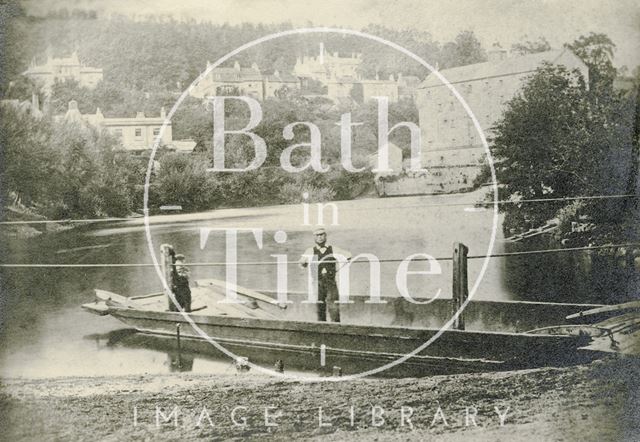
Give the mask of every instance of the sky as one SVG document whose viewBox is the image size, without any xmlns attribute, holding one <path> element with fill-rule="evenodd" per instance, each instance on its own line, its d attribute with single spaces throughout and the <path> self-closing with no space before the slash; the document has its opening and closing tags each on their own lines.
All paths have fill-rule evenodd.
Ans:
<svg viewBox="0 0 640 442">
<path fill-rule="evenodd" d="M 24 0 L 28 12 L 41 13 L 47 9 L 56 9 L 60 7 L 94 9 L 108 15 L 114 13 L 142 16 L 148 14 L 169 14 L 178 19 L 190 18 L 218 23 L 272 23 L 291 22 L 295 27 L 318 26 L 339 26 L 358 30 L 370 24 L 380 24 L 396 29 L 413 28 L 431 33 L 435 40 L 442 42 L 451 40 L 462 30 L 472 30 L 487 49 L 496 41 L 506 48 L 519 41 L 544 36 L 555 49 L 590 31 L 606 33 L 617 46 L 614 63 L 618 66 L 626 65 L 631 69 L 640 64 L 640 0 L 458 0 L 454 1 L 410 0 L 143 0 Z"/>
</svg>

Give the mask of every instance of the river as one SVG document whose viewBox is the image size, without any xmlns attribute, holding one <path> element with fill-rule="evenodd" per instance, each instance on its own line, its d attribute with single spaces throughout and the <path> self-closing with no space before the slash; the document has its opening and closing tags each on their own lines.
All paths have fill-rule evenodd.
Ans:
<svg viewBox="0 0 640 442">
<path fill-rule="evenodd" d="M 121 339 L 123 324 L 110 317 L 97 317 L 81 310 L 79 305 L 93 300 L 93 288 L 99 288 L 130 296 L 161 290 L 161 284 L 153 267 L 113 267 L 105 268 L 4 268 L 2 274 L 2 349 L 0 355 L 0 375 L 7 377 L 95 376 L 102 375 L 165 373 L 176 369 L 174 355 L 161 349 L 146 348 L 144 340 Z M 381 259 L 403 259 L 414 253 L 427 253 L 434 257 L 451 257 L 454 241 L 460 241 L 468 245 L 470 256 L 487 254 L 493 225 L 493 212 L 472 207 L 483 195 L 476 193 L 442 196 L 422 196 L 337 202 L 338 224 L 327 226 L 329 242 L 357 254 L 370 253 Z M 257 228 L 263 232 L 263 248 L 259 248 L 251 231 L 241 230 L 238 234 L 238 261 L 274 261 L 273 254 L 284 254 L 294 261 L 312 243 L 311 226 L 316 220 L 315 205 L 309 205 L 309 222 L 305 225 L 303 205 L 285 205 L 257 208 L 227 209 L 195 214 L 155 216 L 150 220 L 154 251 L 163 243 L 170 243 L 191 262 L 225 262 L 225 233 L 213 230 L 201 248 L 201 228 Z M 4 246 L 3 263 L 87 264 L 92 263 L 152 263 L 142 219 L 122 222 L 95 224 L 29 239 L 12 239 Z M 503 300 L 518 299 L 597 302 L 592 295 L 583 297 L 575 291 L 576 275 L 566 263 L 566 258 L 545 256 L 541 257 L 490 258 L 474 298 Z M 451 261 L 440 261 L 440 274 L 410 276 L 408 286 L 410 294 L 416 297 L 432 296 L 441 290 L 442 296 L 450 296 Z M 237 283 L 251 288 L 276 290 L 274 266 L 239 266 Z M 220 358 L 195 358 L 187 363 L 187 369 L 196 372 L 222 373 L 233 369 L 230 361 Z M 383 295 L 399 296 L 395 278 L 399 262 L 381 263 L 381 288 Z M 367 294 L 370 288 L 368 265 L 360 264 L 351 268 L 351 294 Z M 306 274 L 294 264 L 288 267 L 289 290 L 306 290 Z M 192 268 L 192 278 L 225 278 L 224 266 L 199 266 Z M 485 259 L 471 259 L 469 263 L 469 285 L 473 287 Z M 492 253 L 508 252 L 499 224 Z M 273 241 L 276 230 L 286 231 L 287 239 L 282 245 Z M 412 263 L 411 270 L 427 270 L 427 262 Z M 331 210 L 326 208 L 325 219 L 331 221 Z"/>
</svg>

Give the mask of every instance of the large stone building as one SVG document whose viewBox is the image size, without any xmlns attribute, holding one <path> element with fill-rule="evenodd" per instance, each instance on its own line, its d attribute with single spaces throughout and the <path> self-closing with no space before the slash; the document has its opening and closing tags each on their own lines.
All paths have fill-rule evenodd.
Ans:
<svg viewBox="0 0 640 442">
<path fill-rule="evenodd" d="M 495 48 L 489 52 L 489 61 L 439 71 L 447 80 L 457 90 L 467 103 L 486 135 L 490 136 L 492 127 L 501 118 L 506 104 L 520 89 L 525 81 L 546 62 L 555 65 L 562 65 L 570 70 L 577 69 L 588 81 L 588 68 L 577 56 L 567 49 L 551 51 L 509 58 L 506 51 L 499 48 Z M 472 181 L 480 167 L 468 167 L 480 165 L 484 160 L 484 148 L 472 121 L 461 104 L 450 90 L 435 75 L 431 73 L 419 87 L 417 100 L 422 138 L 422 159 L 425 167 L 457 167 L 468 170 L 460 181 Z"/>
<path fill-rule="evenodd" d="M 298 58 L 294 67 L 294 75 L 301 78 L 307 78 L 312 79 L 326 85 L 332 80 L 345 77 L 358 78 L 359 73 L 358 69 L 362 63 L 362 58 L 361 54 L 351 54 L 348 56 L 341 56 L 338 52 L 330 53 L 325 52 L 323 43 L 320 43 L 320 50 L 318 56 L 305 56 Z"/>
<path fill-rule="evenodd" d="M 73 52 L 71 56 L 66 58 L 53 58 L 49 53 L 47 56 L 47 63 L 40 65 L 36 64 L 35 59 L 33 59 L 30 66 L 23 74 L 25 76 L 33 80 L 38 84 L 42 86 L 45 93 L 50 94 L 52 85 L 57 81 L 75 80 L 82 86 L 92 89 L 103 79 L 103 70 L 99 68 L 85 66 L 79 61 L 77 53 Z"/>
<path fill-rule="evenodd" d="M 279 94 L 300 89 L 300 82 L 298 78 L 290 74 L 275 72 L 271 75 L 263 75 L 255 62 L 250 68 L 244 68 L 236 61 L 232 68 L 224 67 L 218 67 L 211 70 L 189 93 L 196 98 L 205 98 L 210 96 L 229 95 L 238 94 L 252 97 L 258 100 L 275 97 Z M 211 63 L 206 63 L 208 69 Z"/>
<path fill-rule="evenodd" d="M 78 110 L 77 102 L 73 100 L 69 102 L 68 109 L 65 115 L 55 118 L 59 121 L 74 121 L 79 123 L 88 124 L 101 130 L 105 130 L 115 136 L 120 140 L 121 146 L 124 150 L 133 151 L 137 151 L 149 149 L 153 147 L 156 138 L 161 132 L 161 128 L 165 121 L 166 117 L 166 113 L 164 108 L 162 108 L 159 117 L 146 117 L 143 112 L 138 112 L 135 118 L 109 118 L 104 116 L 98 107 L 95 114 L 83 114 Z M 170 120 L 162 133 L 160 144 L 172 148 L 172 128 Z"/>
</svg>

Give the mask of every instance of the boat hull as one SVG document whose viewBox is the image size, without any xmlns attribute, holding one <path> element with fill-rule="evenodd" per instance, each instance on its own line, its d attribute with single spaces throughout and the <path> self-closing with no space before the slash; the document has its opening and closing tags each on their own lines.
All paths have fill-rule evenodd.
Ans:
<svg viewBox="0 0 640 442">
<path fill-rule="evenodd" d="M 311 364 L 314 359 L 319 366 L 321 359 L 321 347 L 325 357 L 339 357 L 372 362 L 378 366 L 391 362 L 415 351 L 439 333 L 439 329 L 432 329 L 397 327 L 381 327 L 333 323 L 230 317 L 191 314 L 190 318 L 203 333 L 217 343 L 233 352 L 237 349 L 269 351 L 274 362 L 277 354 L 307 355 Z M 562 365 L 575 362 L 576 349 L 588 343 L 590 338 L 586 336 L 561 336 L 532 334 L 446 330 L 426 348 L 417 352 L 407 363 L 415 366 L 425 374 L 457 373 L 502 370 L 549 365 Z M 140 332 L 162 336 L 177 337 L 179 324 L 180 336 L 183 340 L 203 341 L 207 340 L 180 313 L 136 310 L 129 308 L 111 307 L 110 314 Z"/>
</svg>

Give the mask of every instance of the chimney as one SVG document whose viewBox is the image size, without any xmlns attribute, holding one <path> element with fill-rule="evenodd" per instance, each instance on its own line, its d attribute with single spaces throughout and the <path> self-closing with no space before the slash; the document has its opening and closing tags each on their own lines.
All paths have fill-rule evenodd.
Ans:
<svg viewBox="0 0 640 442">
<path fill-rule="evenodd" d="M 499 62 L 507 58 L 507 51 L 501 47 L 499 43 L 494 43 L 491 49 L 487 51 L 488 61 L 494 63 Z"/>
<path fill-rule="evenodd" d="M 395 79 L 393 74 L 390 74 L 389 77 L 389 81 L 390 81 L 394 82 L 395 80 Z"/>
<path fill-rule="evenodd" d="M 242 70 L 241 69 L 240 65 L 238 61 L 235 61 L 234 64 L 234 70 L 238 71 Z"/>
<path fill-rule="evenodd" d="M 164 105 L 162 108 L 161 106 L 160 117 L 162 118 L 166 118 L 166 111 Z"/>
<path fill-rule="evenodd" d="M 251 66 L 252 69 L 258 71 L 259 71 L 259 68 L 256 62 L 253 62 Z"/>
</svg>

